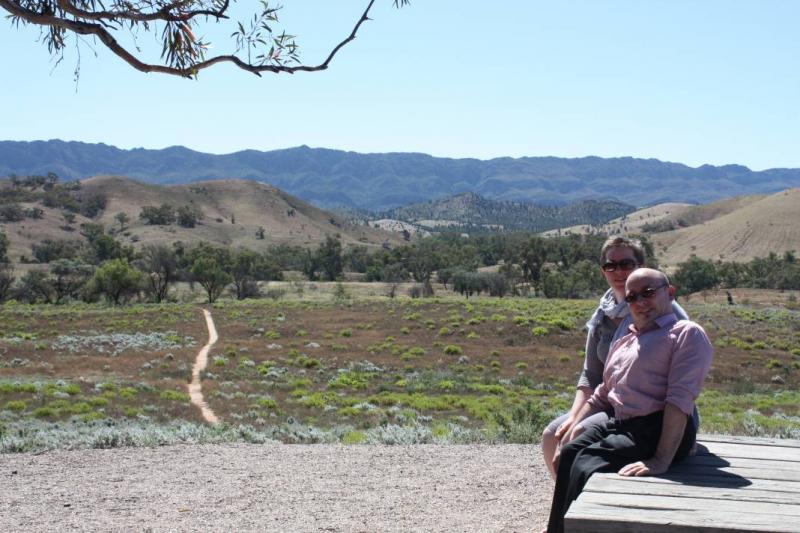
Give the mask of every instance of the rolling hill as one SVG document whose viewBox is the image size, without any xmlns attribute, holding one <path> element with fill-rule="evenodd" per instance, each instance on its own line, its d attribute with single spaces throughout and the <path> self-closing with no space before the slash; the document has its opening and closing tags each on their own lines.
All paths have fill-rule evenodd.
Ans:
<svg viewBox="0 0 800 533">
<path fill-rule="evenodd" d="M 682 203 L 665 203 L 641 209 L 614 219 L 602 224 L 580 224 L 548 231 L 543 233 L 546 236 L 575 235 L 589 235 L 593 234 L 608 235 L 643 232 L 647 227 L 660 223 L 674 224 L 676 220 L 682 220 L 683 214 L 699 206 Z"/>
<path fill-rule="evenodd" d="M 669 267 L 686 260 L 693 254 L 705 259 L 746 262 L 755 257 L 762 257 L 774 252 L 780 255 L 789 250 L 800 251 L 800 189 L 791 189 L 768 196 L 746 198 L 728 202 L 728 206 L 739 204 L 736 208 L 692 226 L 651 235 L 661 265 Z M 720 207 L 707 206 L 707 210 L 719 209 Z"/>
<path fill-rule="evenodd" d="M 45 239 L 62 240 L 82 240 L 78 226 L 86 222 L 100 222 L 115 231 L 115 237 L 125 244 L 132 244 L 136 247 L 149 243 L 182 241 L 188 244 L 201 241 L 223 246 L 248 248 L 261 251 L 274 244 L 285 244 L 314 247 L 329 235 L 340 234 L 343 244 L 361 244 L 376 247 L 386 242 L 399 244 L 404 239 L 398 234 L 362 225 L 356 225 L 328 212 L 324 211 L 269 185 L 247 180 L 226 180 L 167 186 L 147 184 L 116 176 L 99 176 L 82 181 L 81 194 L 101 194 L 106 197 L 106 207 L 96 220 L 77 215 L 73 224 L 65 224 L 61 209 L 49 208 L 37 203 L 21 203 L 23 208 L 39 207 L 43 212 L 41 218 L 0 223 L 0 229 L 10 238 L 9 257 L 16 262 L 22 254 L 31 257 L 31 245 Z M 192 205 L 202 213 L 202 218 L 193 229 L 176 225 L 148 225 L 138 218 L 143 206 L 159 206 L 165 202 L 175 207 Z M 126 213 L 130 221 L 123 230 L 114 216 L 121 212 Z M 256 234 L 259 227 L 264 227 L 264 239 L 259 239 Z"/>
<path fill-rule="evenodd" d="M 543 205 L 562 205 L 582 200 L 614 199 L 635 206 L 644 206 L 667 202 L 706 203 L 728 197 L 759 193 L 769 193 L 800 186 L 800 169 L 771 169 L 757 172 L 738 165 L 692 167 L 653 159 L 584 157 L 578 158 L 536 157 L 504 157 L 487 160 L 440 158 L 418 153 L 364 154 L 303 146 L 265 152 L 249 150 L 223 155 L 201 153 L 180 146 L 157 150 L 136 149 L 123 150 L 107 145 L 52 140 L 28 142 L 0 141 L 0 176 L 56 173 L 64 179 L 81 179 L 103 174 L 124 175 L 147 183 L 170 184 L 236 178 L 266 182 L 316 205 L 355 207 L 378 211 L 472 191 L 487 199 L 531 202 Z"/>
</svg>

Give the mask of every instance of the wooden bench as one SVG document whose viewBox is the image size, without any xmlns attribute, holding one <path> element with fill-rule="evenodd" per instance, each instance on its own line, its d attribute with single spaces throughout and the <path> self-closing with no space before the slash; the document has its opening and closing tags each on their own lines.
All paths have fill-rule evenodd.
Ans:
<svg viewBox="0 0 800 533">
<path fill-rule="evenodd" d="M 698 453 L 677 465 L 665 474 L 657 477 L 626 478 L 615 474 L 596 474 L 590 478 L 583 492 L 570 508 L 565 520 L 565 531 L 570 533 L 587 532 L 597 533 L 624 532 L 666 533 L 681 532 L 800 532 L 800 440 L 791 440 L 702 435 L 698 439 Z"/>
</svg>

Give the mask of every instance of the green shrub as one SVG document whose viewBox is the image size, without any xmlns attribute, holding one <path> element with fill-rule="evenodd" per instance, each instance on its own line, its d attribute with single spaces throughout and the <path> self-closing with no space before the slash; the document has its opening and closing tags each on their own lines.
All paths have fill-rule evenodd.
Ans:
<svg viewBox="0 0 800 533">
<path fill-rule="evenodd" d="M 543 337 L 548 335 L 549 331 L 546 327 L 542 326 L 535 326 L 531 331 L 534 337 Z"/>
<path fill-rule="evenodd" d="M 188 393 L 174 390 L 165 390 L 160 392 L 159 397 L 165 400 L 181 402 L 190 402 L 190 397 Z"/>
<path fill-rule="evenodd" d="M 27 405 L 26 401 L 20 400 L 15 400 L 5 403 L 5 409 L 12 411 L 22 411 L 26 409 Z"/>
<path fill-rule="evenodd" d="M 443 349 L 444 353 L 448 355 L 462 355 L 463 353 L 463 349 L 456 345 L 451 345 L 446 345 Z"/>
<path fill-rule="evenodd" d="M 366 442 L 366 436 L 363 432 L 357 431 L 352 431 L 345 434 L 342 438 L 342 444 L 360 444 Z"/>
<path fill-rule="evenodd" d="M 39 418 L 48 418 L 52 417 L 56 415 L 56 411 L 51 407 L 47 406 L 43 406 L 36 409 L 32 413 L 34 417 Z"/>
</svg>

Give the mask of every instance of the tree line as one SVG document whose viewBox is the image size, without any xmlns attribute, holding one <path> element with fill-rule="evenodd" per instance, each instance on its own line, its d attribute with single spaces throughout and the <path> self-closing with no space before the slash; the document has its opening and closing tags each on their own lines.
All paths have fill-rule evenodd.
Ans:
<svg viewBox="0 0 800 533">
<path fill-rule="evenodd" d="M 743 263 L 705 260 L 693 255 L 689 260 L 679 265 L 673 277 L 673 283 L 677 286 L 679 294 L 687 294 L 717 288 L 751 288 L 785 290 L 800 290 L 800 264 L 794 251 L 787 251 L 781 256 L 773 252 L 764 257 L 753 258 L 749 263 Z"/>
</svg>

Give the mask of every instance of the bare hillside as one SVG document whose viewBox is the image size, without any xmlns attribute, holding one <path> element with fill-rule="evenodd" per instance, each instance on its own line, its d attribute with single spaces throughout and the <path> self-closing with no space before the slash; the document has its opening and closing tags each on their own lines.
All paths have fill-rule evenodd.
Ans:
<svg viewBox="0 0 800 533">
<path fill-rule="evenodd" d="M 608 235 L 620 233 L 639 232 L 644 225 L 667 219 L 681 216 L 687 211 L 696 207 L 691 204 L 670 202 L 672 203 L 663 203 L 638 210 L 625 216 L 616 218 L 603 225 L 597 226 L 584 224 L 553 230 L 543 233 L 544 236 L 601 234 Z"/>
<path fill-rule="evenodd" d="M 706 259 L 733 261 L 748 261 L 755 257 L 765 256 L 772 252 L 779 254 L 789 250 L 800 250 L 800 189 L 790 189 L 776 194 L 760 198 L 746 197 L 740 199 L 741 206 L 725 214 L 689 227 L 652 235 L 657 254 L 662 265 L 669 267 L 686 260 L 693 254 Z"/>
<path fill-rule="evenodd" d="M 147 243 L 180 241 L 190 243 L 202 241 L 218 245 L 248 248 L 261 251 L 274 244 L 314 246 L 323 241 L 327 235 L 340 234 L 343 244 L 361 244 L 378 247 L 385 242 L 400 243 L 403 236 L 376 228 L 352 224 L 337 216 L 317 208 L 270 185 L 247 180 L 222 180 L 170 186 L 152 185 L 117 176 L 98 176 L 82 181 L 81 194 L 101 193 L 108 200 L 102 213 L 94 220 L 78 215 L 72 224 L 66 224 L 61 210 L 32 203 L 22 204 L 22 208 L 39 207 L 44 213 L 40 219 L 26 219 L 17 223 L 2 223 L 0 227 L 10 239 L 9 255 L 14 262 L 22 256 L 31 257 L 31 245 L 44 239 L 61 240 L 81 240 L 79 225 L 88 222 L 100 222 L 116 232 L 116 237 L 125 244 L 132 244 L 137 247 Z M 144 206 L 159 206 L 166 203 L 176 207 L 193 206 L 203 215 L 194 228 L 187 228 L 176 225 L 148 225 L 138 217 Z M 128 214 L 129 222 L 122 228 L 114 216 L 121 212 Z M 263 240 L 257 236 L 260 227 L 264 228 Z"/>
</svg>

